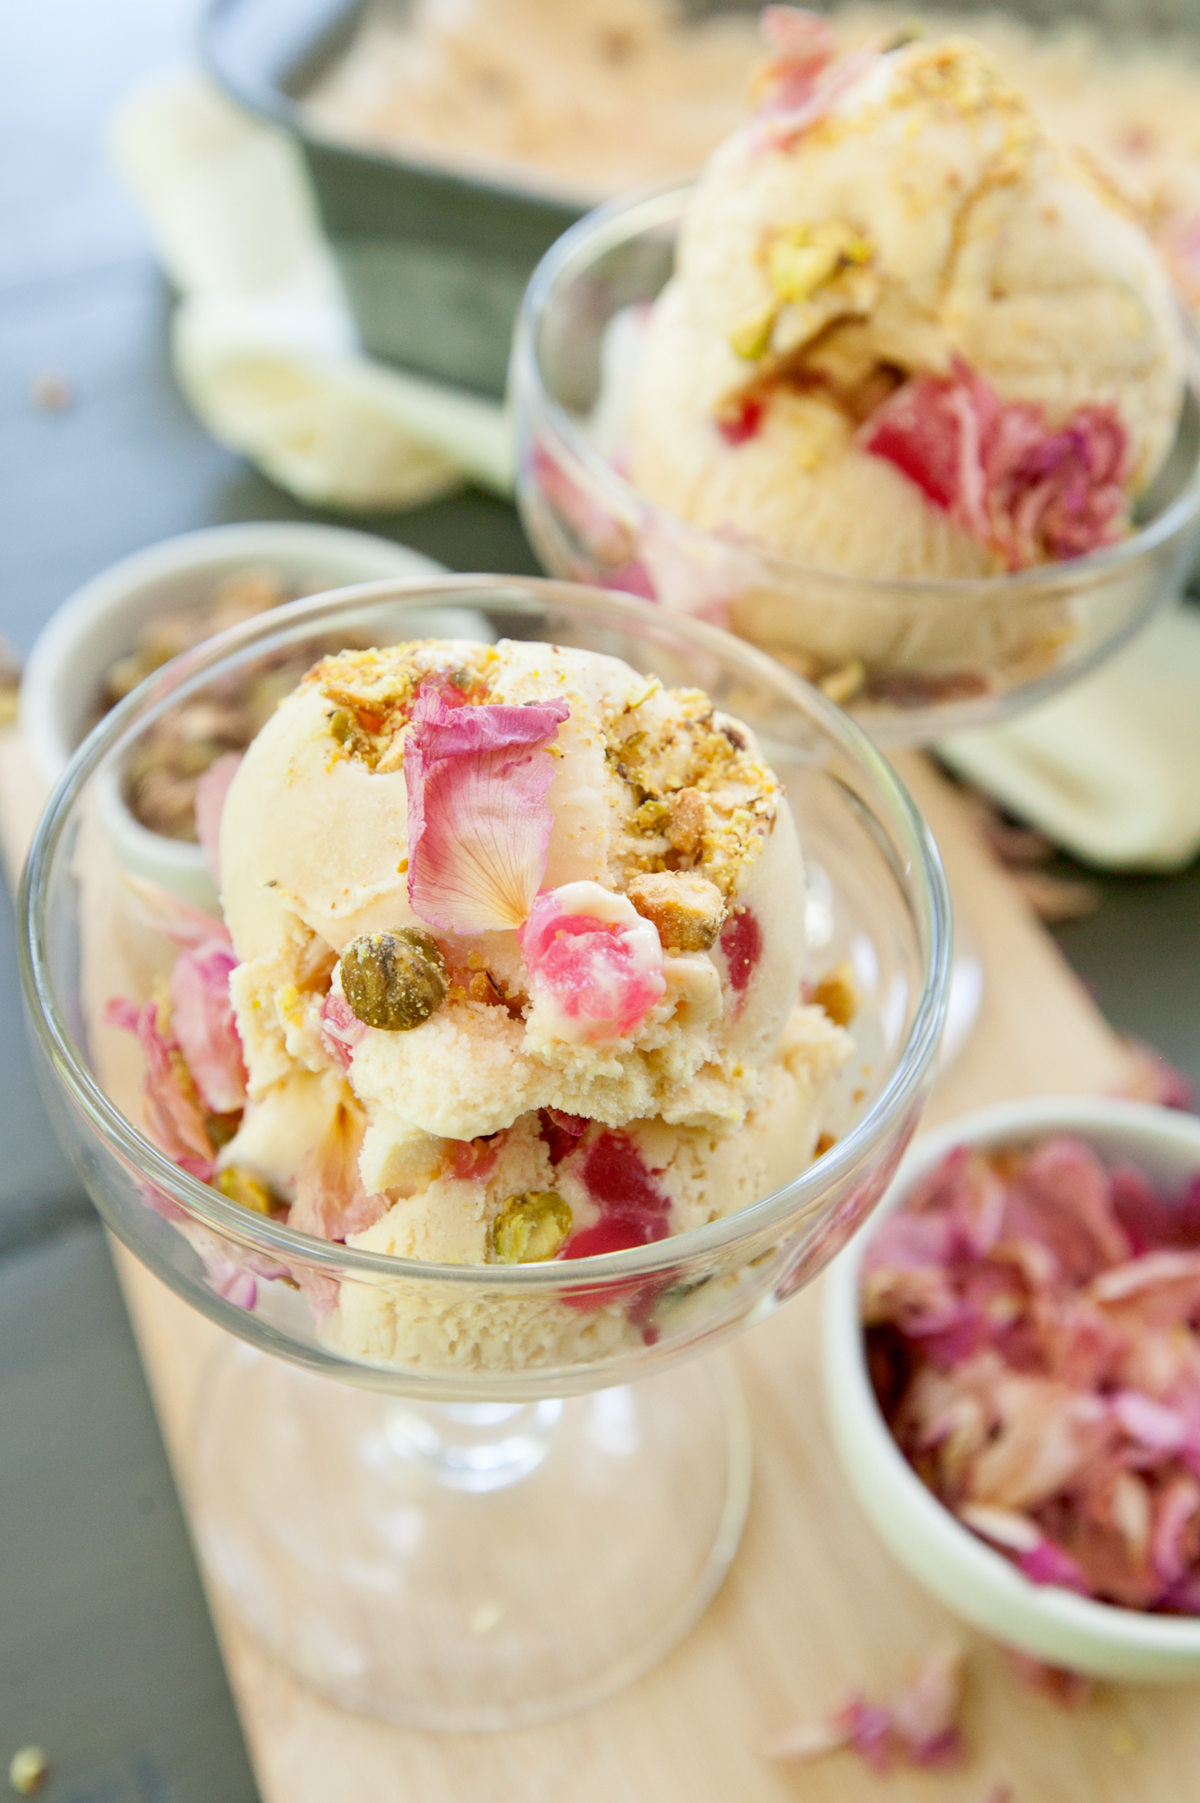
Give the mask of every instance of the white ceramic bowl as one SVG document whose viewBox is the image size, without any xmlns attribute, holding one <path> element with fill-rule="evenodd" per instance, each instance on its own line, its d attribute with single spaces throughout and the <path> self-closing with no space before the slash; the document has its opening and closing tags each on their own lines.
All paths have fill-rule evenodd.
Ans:
<svg viewBox="0 0 1200 1803">
<path fill-rule="evenodd" d="M 166 540 L 119 561 L 78 589 L 52 616 L 33 647 L 21 680 L 20 726 L 39 773 L 49 790 L 57 782 L 88 728 L 102 676 L 112 662 L 132 648 L 141 627 L 158 614 L 205 604 L 223 579 L 251 565 L 268 565 L 285 582 L 323 590 L 390 578 L 424 578 L 444 572 L 441 565 L 407 547 L 371 534 L 308 522 L 248 522 L 203 529 Z M 113 781 L 102 797 L 105 819 L 125 869 L 169 888 L 197 906 L 211 908 L 216 898 L 200 846 L 158 836 L 141 825 L 127 809 Z"/>
<path fill-rule="evenodd" d="M 1200 1169 L 1200 1118 L 1152 1106 L 1106 1098 L 1051 1097 L 1005 1103 L 972 1114 L 916 1140 L 880 1208 L 826 1275 L 823 1349 L 826 1410 L 843 1467 L 864 1510 L 889 1548 L 927 1590 L 970 1624 L 1041 1660 L 1097 1677 L 1150 1682 L 1200 1680 L 1200 1620 L 1138 1612 L 1087 1599 L 1057 1587 L 1035 1585 L 1004 1557 L 960 1524 L 920 1481 L 893 1439 L 875 1399 L 867 1369 L 858 1300 L 860 1266 L 868 1241 L 879 1220 L 955 1145 L 969 1143 L 988 1149 L 1064 1131 L 1083 1138 L 1107 1164 L 1129 1159 L 1158 1187 L 1173 1191 Z"/>
</svg>

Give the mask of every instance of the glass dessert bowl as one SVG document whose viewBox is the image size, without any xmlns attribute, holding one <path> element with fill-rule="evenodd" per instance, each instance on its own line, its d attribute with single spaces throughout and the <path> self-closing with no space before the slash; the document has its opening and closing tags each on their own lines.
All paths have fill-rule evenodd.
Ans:
<svg viewBox="0 0 1200 1803">
<path fill-rule="evenodd" d="M 1160 604 L 1180 591 L 1190 570 L 1200 518 L 1200 417 L 1194 373 L 1190 373 L 1176 443 L 1152 487 L 1137 504 L 1132 535 L 1108 548 L 1057 563 L 977 577 L 900 579 L 859 576 L 804 566 L 735 534 L 705 530 L 648 500 L 623 475 L 621 451 L 639 310 L 653 302 L 671 277 L 679 232 L 692 189 L 677 187 L 600 207 L 565 234 L 544 258 L 526 293 L 515 344 L 511 377 L 519 444 L 518 498 L 526 530 L 551 574 L 631 592 L 737 632 L 826 688 L 883 745 L 914 746 L 1000 717 L 1065 687 L 1114 651 Z"/>
<path fill-rule="evenodd" d="M 470 576 L 416 584 L 382 583 L 303 601 L 200 647 L 150 678 L 93 732 L 53 795 L 31 854 L 24 887 L 24 973 L 56 1125 L 108 1226 L 155 1274 L 239 1341 L 213 1372 L 198 1428 L 194 1519 L 205 1560 L 244 1618 L 284 1660 L 338 1702 L 398 1721 L 441 1727 L 502 1727 L 545 1718 L 596 1699 L 651 1665 L 687 1629 L 711 1596 L 735 1551 L 748 1492 L 748 1440 L 734 1381 L 720 1366 L 692 1359 L 774 1309 L 827 1263 L 879 1199 L 919 1118 L 940 1036 L 949 976 L 948 903 L 937 853 L 907 795 L 869 741 L 831 704 L 759 652 L 711 627 L 618 596 L 557 583 Z M 831 1099 L 834 1126 L 814 1159 L 770 1195 L 690 1230 L 604 1254 L 531 1263 L 431 1263 L 317 1238 L 289 1227 L 283 1209 L 222 1191 L 184 1170 L 139 1129 L 142 1054 L 110 1013 L 160 995 L 179 945 L 212 929 L 123 875 L 103 797 L 142 739 L 170 711 L 288 651 L 406 643 L 406 618 L 469 607 L 495 638 L 605 653 L 669 685 L 698 689 L 751 726 L 791 805 L 809 869 L 807 897 L 795 921 L 812 981 L 841 969 L 855 996 L 850 1052 Z"/>
</svg>

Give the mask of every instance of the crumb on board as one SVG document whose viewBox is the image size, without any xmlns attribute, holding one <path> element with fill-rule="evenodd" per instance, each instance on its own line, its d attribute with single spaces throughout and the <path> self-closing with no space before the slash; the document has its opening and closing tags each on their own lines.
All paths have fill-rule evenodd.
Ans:
<svg viewBox="0 0 1200 1803">
<path fill-rule="evenodd" d="M 22 1747 L 13 1757 L 9 1767 L 9 1781 L 13 1790 L 22 1795 L 32 1795 L 42 1788 L 49 1774 L 50 1762 L 44 1750 L 36 1745 Z"/>
<path fill-rule="evenodd" d="M 29 392 L 33 404 L 41 411 L 55 413 L 65 412 L 71 408 L 76 398 L 74 389 L 63 372 L 55 369 L 46 369 L 36 373 L 31 380 Z"/>
</svg>

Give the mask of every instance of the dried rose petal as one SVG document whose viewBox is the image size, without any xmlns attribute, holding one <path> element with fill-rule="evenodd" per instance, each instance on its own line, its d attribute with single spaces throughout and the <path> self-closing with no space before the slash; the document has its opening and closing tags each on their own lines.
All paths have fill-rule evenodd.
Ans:
<svg viewBox="0 0 1200 1803">
<path fill-rule="evenodd" d="M 963 1695 L 965 1649 L 959 1640 L 949 1640 L 933 1650 L 921 1663 L 910 1682 L 895 1694 L 889 1707 L 895 1732 L 905 1744 L 911 1763 L 942 1768 L 957 1763 L 964 1754 L 957 1719 Z"/>
<path fill-rule="evenodd" d="M 222 942 L 213 941 L 192 951 L 181 951 L 174 964 L 168 984 L 172 1030 L 201 1097 L 213 1114 L 231 1113 L 245 1105 L 247 1074 L 230 994 L 230 977 L 238 961 Z"/>
<path fill-rule="evenodd" d="M 465 934 L 520 927 L 527 919 L 546 867 L 553 821 L 546 799 L 555 767 L 546 750 L 570 712 L 562 699 L 523 707 L 484 704 L 448 709 L 439 694 L 422 690 L 414 709 L 403 761 L 408 799 L 408 887 L 411 904 L 422 920 L 444 931 Z"/>
<path fill-rule="evenodd" d="M 343 1242 L 349 1234 L 365 1230 L 386 1213 L 389 1206 L 386 1196 L 366 1196 L 359 1171 L 359 1156 L 366 1123 L 361 1111 L 343 1103 L 337 1107 L 332 1121 L 321 1141 L 304 1155 L 297 1172 L 296 1197 L 288 1217 L 289 1227 L 326 1240 Z"/>
<path fill-rule="evenodd" d="M 896 1440 L 929 1487 L 971 1529 L 1006 1554 L 1028 1577 L 1130 1608 L 1200 1611 L 1200 1176 L 1173 1197 L 1157 1196 L 1143 1176 L 1126 1166 L 1109 1172 L 1082 1141 L 1056 1135 L 1035 1146 L 990 1157 L 959 1147 L 939 1164 L 876 1233 L 863 1264 L 861 1296 L 872 1381 Z"/>
<path fill-rule="evenodd" d="M 352 1061 L 355 1049 L 370 1029 L 354 1013 L 341 995 L 331 990 L 323 1002 L 320 1017 L 320 1036 L 323 1047 L 343 1071 L 348 1070 Z"/>
<path fill-rule="evenodd" d="M 205 1113 L 178 1047 L 161 1032 L 158 1005 L 152 999 L 135 1011 L 127 1001 L 109 1002 L 104 1015 L 106 1022 L 137 1033 L 145 1062 L 143 1089 L 145 1131 L 168 1156 L 205 1182 L 210 1181 L 214 1166 Z"/>
<path fill-rule="evenodd" d="M 848 1747 L 878 1774 L 887 1773 L 899 1757 L 914 1766 L 943 1769 L 960 1762 L 965 1752 L 957 1722 L 963 1690 L 964 1647 L 956 1639 L 936 1647 L 921 1663 L 909 1681 L 885 1704 L 872 1705 L 856 1690 L 823 1720 L 799 1726 L 773 1736 L 762 1749 L 767 1758 L 810 1760 Z"/>
<path fill-rule="evenodd" d="M 242 753 L 230 752 L 218 757 L 196 781 L 194 807 L 197 835 L 214 883 L 220 885 L 220 867 L 219 848 L 221 820 L 227 794 L 242 761 Z"/>
</svg>

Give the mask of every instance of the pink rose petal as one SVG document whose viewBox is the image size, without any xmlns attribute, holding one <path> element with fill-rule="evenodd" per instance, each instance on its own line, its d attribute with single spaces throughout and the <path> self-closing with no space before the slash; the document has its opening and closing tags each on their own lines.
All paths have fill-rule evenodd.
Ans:
<svg viewBox="0 0 1200 1803">
<path fill-rule="evenodd" d="M 863 449 L 892 463 L 922 489 L 928 499 L 977 540 L 993 549 L 1010 569 L 1075 557 L 1118 541 L 1127 529 L 1128 439 L 1120 416 L 1112 405 L 1081 406 L 1062 429 L 1049 428 L 1039 405 L 1003 402 L 986 378 L 959 359 L 948 377 L 921 375 L 906 383 L 867 419 L 860 436 Z"/>
<path fill-rule="evenodd" d="M 221 820 L 227 794 L 242 761 L 242 753 L 229 752 L 219 757 L 199 778 L 196 785 L 194 807 L 197 832 L 214 883 L 220 887 L 219 841 Z"/>
<path fill-rule="evenodd" d="M 340 1103 L 322 1140 L 305 1154 L 297 1172 L 296 1197 L 288 1216 L 288 1226 L 318 1238 L 341 1242 L 350 1234 L 363 1231 L 386 1213 L 389 1206 L 386 1196 L 367 1196 L 363 1188 L 358 1162 L 366 1122 L 359 1110 Z"/>
<path fill-rule="evenodd" d="M 144 1125 L 150 1138 L 173 1160 L 207 1183 L 214 1171 L 212 1143 L 208 1136 L 205 1114 L 178 1047 L 161 1032 L 157 1004 L 150 1000 L 135 1012 L 127 1001 L 110 1002 L 104 1014 L 107 1022 L 137 1033 L 145 1062 L 143 1086 Z"/>
<path fill-rule="evenodd" d="M 465 934 L 520 927 L 527 918 L 545 871 L 553 821 L 546 799 L 555 766 L 546 750 L 570 711 L 561 699 L 526 707 L 482 705 L 448 709 L 439 694 L 422 690 L 413 713 L 403 761 L 408 798 L 408 890 L 413 909 L 424 921 L 444 931 Z"/>
<path fill-rule="evenodd" d="M 344 1072 L 349 1069 L 356 1049 L 368 1031 L 367 1025 L 355 1015 L 343 997 L 332 989 L 323 1001 L 320 1018 L 320 1038 L 324 1049 Z"/>
<path fill-rule="evenodd" d="M 238 961 L 221 941 L 210 942 L 192 951 L 179 952 L 168 983 L 172 1029 L 198 1091 L 213 1114 L 231 1113 L 245 1105 L 247 1075 L 230 995 L 230 977 Z"/>
<path fill-rule="evenodd" d="M 988 1160 L 959 1148 L 938 1165 L 875 1234 L 863 1264 L 862 1305 L 875 1392 L 898 1442 L 940 1501 L 1036 1582 L 1056 1585 L 1127 1608 L 1200 1613 L 1200 1175 L 1174 1195 L 1160 1195 L 1128 1165 L 1108 1172 L 1082 1142 L 1060 1136 Z"/>
<path fill-rule="evenodd" d="M 126 875 L 122 880 L 140 905 L 140 910 L 148 926 L 184 948 L 193 949 L 213 941 L 231 944 L 224 919 L 209 914 L 185 902 L 171 891 L 142 878 Z"/>
</svg>

